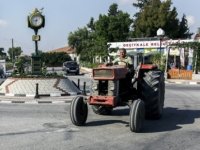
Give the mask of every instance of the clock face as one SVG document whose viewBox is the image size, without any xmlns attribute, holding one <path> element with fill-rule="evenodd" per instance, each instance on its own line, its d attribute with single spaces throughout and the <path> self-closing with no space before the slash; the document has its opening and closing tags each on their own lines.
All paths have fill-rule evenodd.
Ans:
<svg viewBox="0 0 200 150">
<path fill-rule="evenodd" d="M 37 27 L 41 26 L 42 22 L 43 24 L 43 20 L 42 16 L 38 15 L 33 15 L 32 17 L 31 15 L 30 21 L 31 25 L 35 27 Z"/>
</svg>

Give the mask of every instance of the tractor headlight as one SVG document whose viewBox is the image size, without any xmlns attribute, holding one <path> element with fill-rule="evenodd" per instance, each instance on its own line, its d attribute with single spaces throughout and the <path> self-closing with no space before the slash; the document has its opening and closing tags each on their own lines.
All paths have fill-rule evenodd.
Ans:
<svg viewBox="0 0 200 150">
<path fill-rule="evenodd" d="M 94 80 L 92 86 L 92 90 L 98 90 L 98 81 Z"/>
<path fill-rule="evenodd" d="M 108 90 L 110 91 L 114 91 L 115 89 L 115 85 L 114 81 L 109 81 L 109 86 Z"/>
<path fill-rule="evenodd" d="M 113 91 L 114 90 L 114 86 L 110 86 L 109 89 L 109 90 Z"/>
</svg>

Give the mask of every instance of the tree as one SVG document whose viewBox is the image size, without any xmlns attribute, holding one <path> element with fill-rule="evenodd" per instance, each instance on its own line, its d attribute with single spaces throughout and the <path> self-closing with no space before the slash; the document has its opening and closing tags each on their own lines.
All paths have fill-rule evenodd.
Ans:
<svg viewBox="0 0 200 150">
<path fill-rule="evenodd" d="M 167 14 L 166 19 L 167 20 L 166 23 L 163 28 L 165 30 L 165 34 L 170 38 L 174 39 L 175 38 L 181 38 L 179 35 L 179 22 L 178 17 L 177 19 L 178 14 L 176 10 L 176 8 L 173 8 L 172 10 L 166 13 Z M 168 4 L 169 9 L 170 7 L 170 5 L 172 4 Z"/>
<path fill-rule="evenodd" d="M 26 63 L 25 57 L 19 57 L 18 59 L 17 57 L 16 63 L 17 64 L 15 64 L 17 68 L 17 72 L 21 75 L 25 73 L 25 69 L 24 71 L 25 67 L 25 61 Z"/>
<path fill-rule="evenodd" d="M 118 10 L 118 5 L 114 3 L 110 6 L 108 11 L 108 15 L 100 15 L 98 20 L 96 21 L 95 28 L 97 30 L 95 30 L 98 35 L 105 38 L 107 42 L 113 42 L 126 41 L 129 36 L 130 26 L 132 22 L 131 18 L 130 20 L 130 15 L 127 13 L 125 13 L 120 10 Z"/>
<path fill-rule="evenodd" d="M 189 32 L 188 23 L 187 19 L 186 18 L 185 14 L 183 14 L 183 16 L 179 26 L 180 26 L 179 31 L 179 36 L 186 39 L 187 38 L 191 38 L 192 34 L 192 33 Z"/>
<path fill-rule="evenodd" d="M 136 0 L 135 4 L 134 2 L 133 5 L 133 6 L 140 10 L 140 11 L 143 10 L 144 6 L 148 3 L 149 0 Z M 134 14 L 134 17 L 138 17 L 140 13 L 141 12 L 138 12 Z"/>
<path fill-rule="evenodd" d="M 92 30 L 90 31 L 94 31 L 95 30 L 94 19 L 92 16 L 88 24 L 87 25 L 88 28 Z"/>
<path fill-rule="evenodd" d="M 79 28 L 75 31 L 70 33 L 68 39 L 68 44 L 76 48 L 76 53 L 81 55 L 80 60 L 85 61 L 93 62 L 94 56 L 99 56 L 104 57 L 108 55 L 108 51 L 107 42 L 125 41 L 129 36 L 129 33 L 130 25 L 132 22 L 128 13 L 125 13 L 120 10 L 118 10 L 118 5 L 114 3 L 109 7 L 108 14 L 100 14 L 98 19 L 96 22 L 93 17 L 90 20 L 88 24 L 87 23 L 87 27 Z"/>
<path fill-rule="evenodd" d="M 78 28 L 78 30 L 74 32 L 70 32 L 69 36 L 68 37 L 68 43 L 69 45 L 74 47 L 76 49 L 76 53 L 79 55 L 83 49 L 84 50 L 86 48 L 85 46 L 87 45 L 87 41 L 89 34 L 89 32 L 87 28 L 85 27 L 81 28 Z"/>
<path fill-rule="evenodd" d="M 20 56 L 23 51 L 22 52 L 21 47 L 16 47 L 12 48 L 9 48 L 8 53 L 11 60 L 14 61 L 16 57 Z"/>
<path fill-rule="evenodd" d="M 0 55 L 2 55 L 4 50 L 4 48 L 0 48 Z"/>
<path fill-rule="evenodd" d="M 67 53 L 63 52 L 55 52 L 53 53 L 42 53 L 40 54 L 41 58 L 41 60 L 44 64 L 45 63 L 46 66 L 50 66 L 50 67 L 54 66 L 53 67 L 57 66 L 61 66 L 63 63 L 63 62 L 72 60 L 71 59 L 71 58 Z"/>
<path fill-rule="evenodd" d="M 175 7 L 171 8 L 172 3 L 171 0 L 164 1 L 158 0 L 138 0 L 138 2 L 134 6 L 141 9 L 140 10 L 136 16 L 134 21 L 133 28 L 132 36 L 135 37 L 152 37 L 156 36 L 156 32 L 158 28 L 161 28 L 165 30 L 166 35 L 170 38 L 183 38 L 192 36 L 187 25 L 186 18 L 183 18 L 181 22 L 179 20 L 177 11 Z M 182 32 L 184 33 L 180 34 L 180 31 Z"/>
<path fill-rule="evenodd" d="M 114 3 L 109 7 L 108 14 L 106 15 L 100 14 L 98 19 L 95 23 L 95 27 L 94 46 L 95 52 L 100 56 L 104 57 L 108 55 L 108 49 L 107 42 L 115 42 L 126 41 L 129 36 L 130 26 L 132 22 L 128 13 L 125 13 L 120 10 L 118 10 L 118 5 Z"/>
<path fill-rule="evenodd" d="M 0 48 L 0 59 L 5 59 L 6 55 L 5 51 L 4 53 L 4 48 Z"/>
<path fill-rule="evenodd" d="M 164 24 L 166 24 L 166 12 L 163 12 L 163 7 L 161 7 L 161 3 L 160 0 L 149 0 L 148 3 L 146 2 L 143 7 L 143 8 L 138 15 L 134 22 L 134 27 L 133 25 L 134 31 L 134 36 L 139 37 L 154 37 L 156 34 L 157 29 L 160 27 L 164 29 L 165 30 L 163 27 L 164 27 Z M 152 1 L 152 3 L 149 2 Z M 159 14 L 163 13 L 162 14 L 162 15 Z"/>
<path fill-rule="evenodd" d="M 118 13 L 118 5 L 115 3 L 113 4 L 109 7 L 108 14 L 108 16 L 116 16 Z"/>
<path fill-rule="evenodd" d="M 149 0 L 137 0 L 137 2 L 133 3 L 133 6 L 140 9 L 143 9 L 145 5 L 146 5 Z"/>
</svg>

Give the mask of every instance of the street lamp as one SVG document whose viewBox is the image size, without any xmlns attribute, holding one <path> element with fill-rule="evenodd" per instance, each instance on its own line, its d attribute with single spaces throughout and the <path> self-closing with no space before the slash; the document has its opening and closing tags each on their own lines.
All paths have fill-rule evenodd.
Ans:
<svg viewBox="0 0 200 150">
<path fill-rule="evenodd" d="M 160 51 L 160 65 L 158 66 L 161 66 L 161 61 L 162 55 L 161 54 L 161 50 L 162 42 L 161 44 L 162 38 L 165 34 L 165 31 L 161 28 L 160 27 L 157 31 L 157 37 L 159 37 L 159 41 Z"/>
<path fill-rule="evenodd" d="M 160 56 L 161 54 L 161 42 L 162 38 L 165 34 L 165 31 L 161 28 L 160 27 L 157 31 L 157 36 L 159 37 L 160 45 L 159 43 L 160 47 Z"/>
</svg>

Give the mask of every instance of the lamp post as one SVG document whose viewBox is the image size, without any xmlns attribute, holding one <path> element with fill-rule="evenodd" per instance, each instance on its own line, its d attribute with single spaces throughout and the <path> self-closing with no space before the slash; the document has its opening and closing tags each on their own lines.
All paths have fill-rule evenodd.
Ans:
<svg viewBox="0 0 200 150">
<path fill-rule="evenodd" d="M 165 31 L 161 28 L 160 27 L 157 31 L 157 37 L 159 37 L 159 40 L 160 44 L 159 42 L 160 50 L 159 48 L 160 56 L 160 61 L 161 59 L 161 53 L 162 45 L 161 40 L 162 42 L 162 38 L 165 34 Z M 161 63 L 160 62 L 160 64 L 161 64 Z"/>
<path fill-rule="evenodd" d="M 157 31 L 157 36 L 159 37 L 160 45 L 160 55 L 161 53 L 161 42 L 162 38 L 165 34 L 165 31 L 161 28 L 160 27 Z"/>
</svg>

